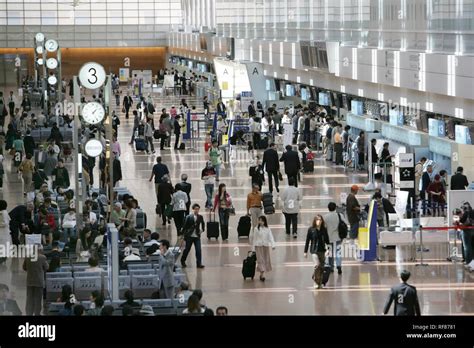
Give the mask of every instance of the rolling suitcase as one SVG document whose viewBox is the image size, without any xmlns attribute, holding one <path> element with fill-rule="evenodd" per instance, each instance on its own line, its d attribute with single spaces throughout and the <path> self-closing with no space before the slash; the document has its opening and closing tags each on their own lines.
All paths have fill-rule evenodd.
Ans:
<svg viewBox="0 0 474 348">
<path fill-rule="evenodd" d="M 272 193 L 264 193 L 263 196 L 263 201 L 264 213 L 265 215 L 274 214 L 275 212 Z"/>
<path fill-rule="evenodd" d="M 237 230 L 238 234 L 238 238 L 243 237 L 249 237 L 250 233 L 251 225 L 251 219 L 249 216 L 245 215 L 245 216 L 240 217 L 238 224 Z"/>
<path fill-rule="evenodd" d="M 256 265 L 256 253 L 251 251 L 250 251 L 247 256 L 243 261 L 242 270 L 242 274 L 245 281 L 246 279 L 247 278 L 251 278 L 253 280 L 255 275 Z"/>
<path fill-rule="evenodd" d="M 326 266 L 323 269 L 322 280 L 322 284 L 325 286 L 329 279 L 331 272 L 331 268 Z"/>
<path fill-rule="evenodd" d="M 135 138 L 135 147 L 136 151 L 145 151 L 146 149 L 146 144 L 145 139 L 139 138 Z"/>
<path fill-rule="evenodd" d="M 185 143 L 181 143 L 179 146 L 179 150 L 185 150 Z"/>
<path fill-rule="evenodd" d="M 208 239 L 214 238 L 217 240 L 219 237 L 219 222 L 215 221 L 215 213 L 213 214 L 209 214 L 209 220 L 206 224 L 207 236 Z M 211 216 L 213 215 L 214 217 L 212 220 Z"/>
<path fill-rule="evenodd" d="M 308 160 L 304 163 L 303 168 L 303 169 L 305 173 L 310 172 L 314 172 L 314 161 L 310 160 Z"/>
</svg>

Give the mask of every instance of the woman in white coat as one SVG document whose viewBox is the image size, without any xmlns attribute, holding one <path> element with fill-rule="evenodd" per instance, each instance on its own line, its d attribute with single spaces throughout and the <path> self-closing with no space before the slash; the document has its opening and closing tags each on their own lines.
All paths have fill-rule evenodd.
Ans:
<svg viewBox="0 0 474 348">
<path fill-rule="evenodd" d="M 253 247 L 256 252 L 257 264 L 257 268 L 260 273 L 260 281 L 266 281 L 264 276 L 265 272 L 270 272 L 272 268 L 270 256 L 270 246 L 274 251 L 275 247 L 275 243 L 272 232 L 268 226 L 267 220 L 265 216 L 260 216 L 258 222 L 258 226 L 254 234 Z"/>
</svg>

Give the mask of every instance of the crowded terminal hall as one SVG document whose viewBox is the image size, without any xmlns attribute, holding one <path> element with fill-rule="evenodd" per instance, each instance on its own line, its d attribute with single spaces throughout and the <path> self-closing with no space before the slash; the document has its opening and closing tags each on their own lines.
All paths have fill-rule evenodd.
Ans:
<svg viewBox="0 0 474 348">
<path fill-rule="evenodd" d="M 60 323 L 60 316 L 384 316 L 474 315 L 474 33 L 474 4 L 473 0 L 349 1 L 244 0 L 155 0 L 121 1 L 0 0 L 0 316 L 40 316 L 49 322 Z"/>
</svg>

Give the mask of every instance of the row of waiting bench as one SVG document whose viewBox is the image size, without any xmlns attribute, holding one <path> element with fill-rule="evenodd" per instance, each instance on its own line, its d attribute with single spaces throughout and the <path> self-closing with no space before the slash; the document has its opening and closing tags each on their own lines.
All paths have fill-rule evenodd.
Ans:
<svg viewBox="0 0 474 348">
<path fill-rule="evenodd" d="M 136 300 L 134 301 L 141 305 L 139 306 L 148 305 L 152 307 L 155 315 L 180 315 L 187 306 L 187 302 L 184 298 L 182 299 L 150 299 Z M 65 302 L 53 302 L 48 305 L 48 315 L 58 315 L 59 311 L 64 308 Z M 113 316 L 122 316 L 122 308 L 119 306 L 125 302 L 123 301 L 114 301 L 106 300 L 104 305 L 111 305 L 114 309 Z M 81 301 L 80 303 L 86 310 L 90 309 L 91 305 L 91 301 Z"/>
<path fill-rule="evenodd" d="M 63 266 L 56 272 L 50 272 L 46 273 L 46 301 L 55 301 L 61 294 L 62 288 L 65 284 L 71 286 L 76 296 L 80 300 L 88 299 L 92 291 L 103 291 L 108 296 L 108 274 L 104 268 L 100 271 L 84 271 L 90 266 L 82 264 L 67 266 Z M 159 267 L 159 263 L 127 263 L 127 270 L 119 270 L 119 297 L 123 298 L 126 290 L 133 290 L 136 298 L 149 298 L 160 288 L 160 281 L 158 275 Z M 177 267 L 174 274 L 176 284 L 186 281 L 186 275 Z"/>
</svg>

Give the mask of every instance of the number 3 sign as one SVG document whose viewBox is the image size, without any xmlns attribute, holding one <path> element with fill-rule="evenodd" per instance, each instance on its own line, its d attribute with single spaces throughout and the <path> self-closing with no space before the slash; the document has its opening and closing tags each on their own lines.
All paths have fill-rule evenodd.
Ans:
<svg viewBox="0 0 474 348">
<path fill-rule="evenodd" d="M 82 66 L 79 72 L 79 78 L 81 85 L 88 89 L 95 89 L 99 88 L 104 84 L 106 76 L 104 68 L 100 64 L 93 62 L 88 62 Z"/>
</svg>

